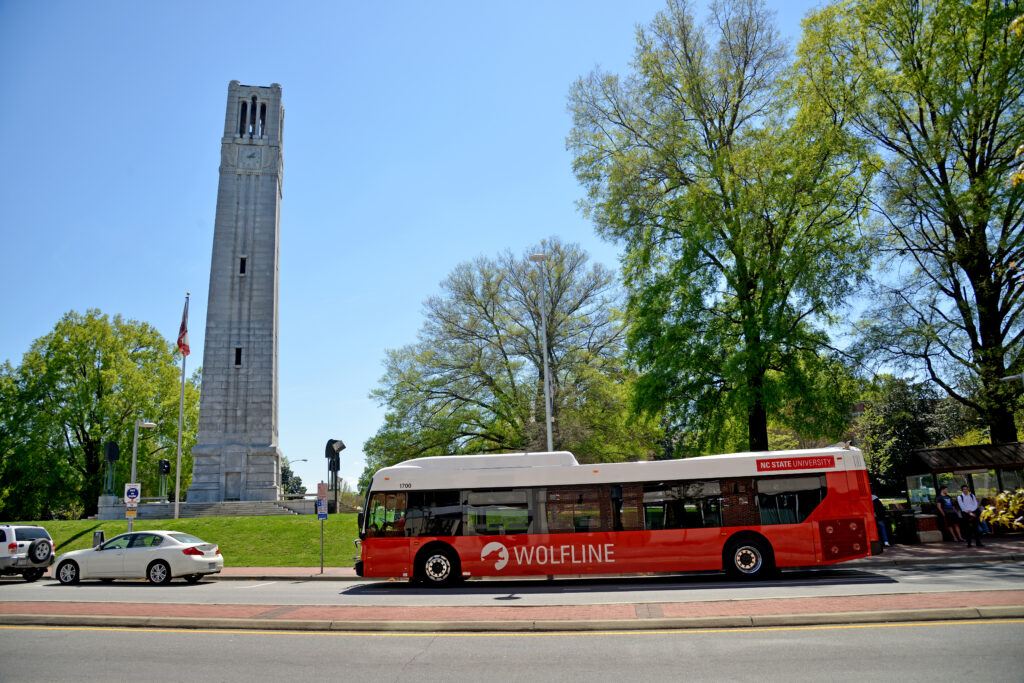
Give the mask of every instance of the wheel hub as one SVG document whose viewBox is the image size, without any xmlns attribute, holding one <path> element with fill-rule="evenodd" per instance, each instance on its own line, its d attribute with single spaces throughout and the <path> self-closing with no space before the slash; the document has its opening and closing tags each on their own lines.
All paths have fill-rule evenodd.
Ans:
<svg viewBox="0 0 1024 683">
<path fill-rule="evenodd" d="M 425 570 L 429 579 L 433 581 L 444 581 L 449 575 L 451 571 L 451 565 L 447 557 L 440 555 L 436 555 L 429 558 L 425 565 Z"/>
<path fill-rule="evenodd" d="M 748 546 L 745 546 L 738 549 L 735 554 L 735 563 L 737 568 L 744 573 L 751 573 L 755 572 L 760 568 L 762 561 L 760 553 L 755 549 Z"/>
</svg>

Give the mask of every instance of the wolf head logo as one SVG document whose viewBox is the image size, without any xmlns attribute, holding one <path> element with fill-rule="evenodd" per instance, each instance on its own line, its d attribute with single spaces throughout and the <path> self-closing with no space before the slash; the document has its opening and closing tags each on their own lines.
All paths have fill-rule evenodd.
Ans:
<svg viewBox="0 0 1024 683">
<path fill-rule="evenodd" d="M 481 561 L 486 561 L 488 556 L 493 552 L 497 551 L 497 558 L 494 569 L 499 571 L 503 569 L 507 564 L 509 560 L 509 553 L 507 548 L 500 542 L 490 542 L 484 546 L 481 552 Z"/>
</svg>

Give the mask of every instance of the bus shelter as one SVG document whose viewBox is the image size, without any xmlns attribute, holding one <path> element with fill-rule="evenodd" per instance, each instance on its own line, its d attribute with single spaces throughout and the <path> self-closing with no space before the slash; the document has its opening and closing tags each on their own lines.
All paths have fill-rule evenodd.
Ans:
<svg viewBox="0 0 1024 683">
<path fill-rule="evenodd" d="M 916 465 L 911 470 L 919 473 L 907 476 L 907 498 L 912 507 L 918 510 L 922 504 L 934 503 L 938 491 L 944 486 L 948 486 L 952 495 L 956 496 L 962 485 L 966 484 L 984 504 L 986 499 L 993 499 L 1000 491 L 1024 488 L 1024 444 L 1016 442 L 1003 444 L 920 449 L 915 451 Z"/>
<path fill-rule="evenodd" d="M 982 505 L 991 505 L 1000 491 L 1024 487 L 1024 444 L 1016 442 L 1005 444 L 919 449 L 913 452 L 910 471 L 915 472 L 907 477 L 907 497 L 909 510 L 892 513 L 899 542 L 933 542 L 951 538 L 941 516 L 936 513 L 935 502 L 939 490 L 944 486 L 948 487 L 952 496 L 957 496 L 965 483 L 975 494 Z"/>
</svg>

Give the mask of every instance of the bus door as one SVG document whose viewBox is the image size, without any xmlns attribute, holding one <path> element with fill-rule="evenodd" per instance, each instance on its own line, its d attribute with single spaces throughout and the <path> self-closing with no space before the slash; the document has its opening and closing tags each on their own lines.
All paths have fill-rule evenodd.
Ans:
<svg viewBox="0 0 1024 683">
<path fill-rule="evenodd" d="M 376 492 L 371 495 L 366 515 L 366 538 L 363 543 L 364 576 L 411 576 L 410 545 L 406 535 L 407 494 L 403 492 Z"/>
</svg>

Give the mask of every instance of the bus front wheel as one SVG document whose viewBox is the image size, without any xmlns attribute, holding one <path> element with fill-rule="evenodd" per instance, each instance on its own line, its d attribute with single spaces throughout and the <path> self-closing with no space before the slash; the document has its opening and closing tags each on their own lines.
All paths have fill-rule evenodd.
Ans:
<svg viewBox="0 0 1024 683">
<path fill-rule="evenodd" d="M 775 568 L 773 555 L 770 543 L 760 538 L 746 537 L 733 540 L 728 545 L 723 557 L 726 572 L 735 578 L 748 579 L 762 578 L 773 573 Z"/>
<path fill-rule="evenodd" d="M 429 586 L 441 587 L 453 585 L 461 579 L 461 566 L 457 555 L 452 548 L 444 546 L 434 546 L 423 551 L 420 556 L 417 569 L 418 578 Z"/>
</svg>

